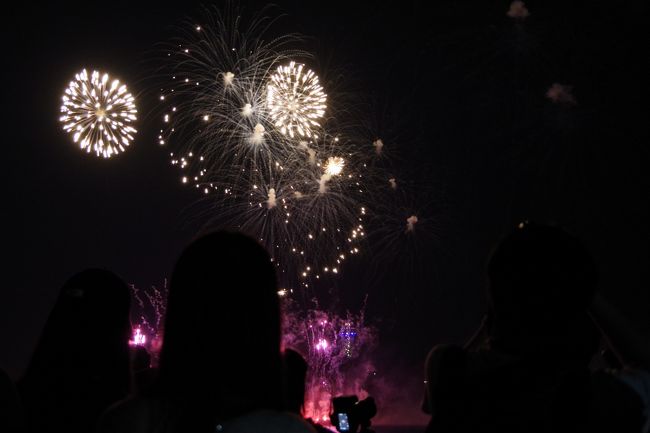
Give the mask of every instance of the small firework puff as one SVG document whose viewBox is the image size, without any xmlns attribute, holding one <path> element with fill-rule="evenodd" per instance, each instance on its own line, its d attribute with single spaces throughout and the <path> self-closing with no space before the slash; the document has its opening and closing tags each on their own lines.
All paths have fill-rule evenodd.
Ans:
<svg viewBox="0 0 650 433">
<path fill-rule="evenodd" d="M 418 217 L 415 215 L 410 215 L 406 220 L 407 223 L 406 232 L 412 232 L 415 230 L 415 226 L 418 222 Z"/>
<path fill-rule="evenodd" d="M 327 192 L 327 183 L 331 180 L 333 176 L 339 176 L 342 172 L 345 164 L 345 160 L 340 157 L 329 157 L 325 166 L 325 173 L 321 177 L 319 181 L 319 193 L 323 194 Z"/>
<path fill-rule="evenodd" d="M 275 207 L 277 203 L 276 198 L 276 193 L 274 188 L 270 188 L 268 192 L 267 206 L 270 209 Z"/>
<path fill-rule="evenodd" d="M 578 104 L 576 100 L 572 93 L 572 86 L 563 85 L 558 83 L 553 83 L 549 88 L 546 93 L 546 97 L 556 104 L 574 105 Z"/>
<path fill-rule="evenodd" d="M 396 190 L 397 188 L 397 183 L 395 178 L 391 178 L 390 177 L 389 182 L 391 189 Z"/>
<path fill-rule="evenodd" d="M 510 5 L 507 15 L 508 16 L 513 19 L 522 20 L 528 17 L 530 14 L 523 1 L 515 0 Z"/>
<path fill-rule="evenodd" d="M 373 142 L 373 147 L 374 145 L 377 154 L 380 155 L 382 154 L 382 150 L 384 145 L 383 141 L 380 139 L 378 139 Z"/>
<path fill-rule="evenodd" d="M 229 86 L 232 85 L 235 77 L 233 73 L 231 72 L 227 72 L 223 74 L 224 84 L 225 86 Z M 247 104 L 249 107 L 250 109 L 250 104 Z"/>
<path fill-rule="evenodd" d="M 136 109 L 133 96 L 127 90 L 126 85 L 120 84 L 119 80 L 111 80 L 108 74 L 95 71 L 90 74 L 84 69 L 71 81 L 62 98 L 63 102 L 60 110 L 62 114 L 59 120 L 64 124 L 63 129 L 73 135 L 73 142 L 79 143 L 80 147 L 88 152 L 94 151 L 97 155 L 107 158 L 124 151 L 129 144 L 134 138 L 136 131 L 131 125 L 136 119 Z"/>
<path fill-rule="evenodd" d="M 262 144 L 264 140 L 264 136 L 265 128 L 259 123 L 257 123 L 253 129 L 253 132 L 249 139 L 250 144 L 257 145 Z"/>
</svg>

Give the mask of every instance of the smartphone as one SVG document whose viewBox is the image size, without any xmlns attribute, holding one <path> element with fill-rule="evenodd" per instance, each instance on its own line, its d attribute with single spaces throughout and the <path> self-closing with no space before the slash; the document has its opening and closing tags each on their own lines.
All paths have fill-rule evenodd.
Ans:
<svg viewBox="0 0 650 433">
<path fill-rule="evenodd" d="M 350 430 L 349 420 L 348 419 L 348 415 L 345 413 L 339 413 L 337 414 L 338 418 L 338 430 L 341 432 L 346 432 Z"/>
</svg>

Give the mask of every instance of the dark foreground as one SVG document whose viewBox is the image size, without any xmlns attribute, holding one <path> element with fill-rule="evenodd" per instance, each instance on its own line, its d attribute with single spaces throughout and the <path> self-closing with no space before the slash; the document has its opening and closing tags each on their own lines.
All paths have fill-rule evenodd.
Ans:
<svg viewBox="0 0 650 433">
<path fill-rule="evenodd" d="M 374 427 L 373 425 L 373 430 L 377 433 L 421 433 L 425 430 L 425 426 L 378 426 Z"/>
</svg>

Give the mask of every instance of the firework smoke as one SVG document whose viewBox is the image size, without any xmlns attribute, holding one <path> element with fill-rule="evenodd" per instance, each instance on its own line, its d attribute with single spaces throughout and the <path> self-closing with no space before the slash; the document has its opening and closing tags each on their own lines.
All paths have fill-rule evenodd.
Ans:
<svg viewBox="0 0 650 433">
<path fill-rule="evenodd" d="M 523 1 L 515 0 L 510 5 L 509 9 L 506 14 L 508 16 L 513 19 L 522 20 L 530 16 L 530 14 Z"/>
<path fill-rule="evenodd" d="M 415 226 L 418 222 L 418 217 L 415 215 L 410 215 L 406 220 L 407 224 L 406 227 L 406 231 L 408 232 L 412 232 L 415 230 Z"/>
<path fill-rule="evenodd" d="M 553 102 L 558 104 L 573 105 L 577 104 L 576 100 L 572 93 L 572 86 L 563 85 L 558 83 L 553 83 L 549 88 L 546 93 L 546 97 Z"/>
<path fill-rule="evenodd" d="M 381 155 L 383 150 L 384 144 L 382 140 L 380 139 L 378 139 L 373 142 L 373 146 L 375 147 L 375 150 L 378 155 Z"/>
</svg>

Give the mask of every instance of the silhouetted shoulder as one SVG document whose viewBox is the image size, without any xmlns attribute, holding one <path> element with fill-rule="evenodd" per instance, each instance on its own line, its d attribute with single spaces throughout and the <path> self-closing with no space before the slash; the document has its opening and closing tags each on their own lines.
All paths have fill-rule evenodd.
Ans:
<svg viewBox="0 0 650 433">
<path fill-rule="evenodd" d="M 223 431 L 230 433 L 248 433 L 252 432 L 267 433 L 316 433 L 316 431 L 308 422 L 296 415 L 284 412 L 268 411 L 259 411 L 233 419 L 223 425 Z"/>
<path fill-rule="evenodd" d="M 50 314 L 26 371 L 18 386 L 28 431 L 43 433 L 86 433 L 94 428 L 100 416 L 110 405 L 127 397 L 130 389 L 129 353 L 128 340 L 130 333 L 129 311 L 130 307 L 130 292 L 128 286 L 117 276 L 109 271 L 101 269 L 88 269 L 72 276 L 64 285 Z"/>
<path fill-rule="evenodd" d="M 465 354 L 462 348 L 454 345 L 440 344 L 433 347 L 426 358 L 425 365 L 425 396 L 422 409 L 426 413 L 431 414 L 435 413 L 438 400 L 442 397 L 441 394 L 445 394 L 444 388 L 459 376 L 461 370 L 464 370 L 464 364 Z"/>
<path fill-rule="evenodd" d="M 97 433 L 163 433 L 171 431 L 169 428 L 171 424 L 169 421 L 170 414 L 162 401 L 155 399 L 139 397 L 132 397 L 117 403 L 109 408 L 101 417 L 96 430 Z"/>
<path fill-rule="evenodd" d="M 178 427 L 174 422 L 174 416 L 170 411 L 171 407 L 160 400 L 144 398 L 132 398 L 119 403 L 108 410 L 101 419 L 96 433 L 164 433 L 175 431 Z M 273 411 L 259 411 L 226 421 L 215 426 L 215 431 L 222 431 L 230 433 L 316 433 L 315 429 L 303 419 L 293 414 Z"/>
<path fill-rule="evenodd" d="M 592 394 L 590 418 L 593 424 L 592 431 L 603 432 L 615 431 L 620 433 L 635 432 L 650 432 L 650 419 L 645 418 L 650 415 L 650 376 L 647 372 L 617 371 L 603 371 L 594 372 L 591 377 Z"/>
<path fill-rule="evenodd" d="M 22 415 L 17 394 L 13 383 L 7 374 L 0 368 L 0 431 L 10 433 L 23 431 L 23 427 L 21 423 L 21 415 Z"/>
<path fill-rule="evenodd" d="M 425 363 L 425 377 L 426 383 L 430 386 L 433 382 L 437 381 L 438 376 L 441 368 L 444 364 L 448 363 L 450 358 L 458 358 L 464 356 L 462 349 L 458 346 L 445 344 L 440 344 L 433 347 L 428 354 Z"/>
</svg>

